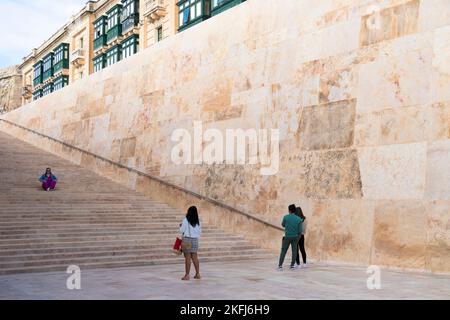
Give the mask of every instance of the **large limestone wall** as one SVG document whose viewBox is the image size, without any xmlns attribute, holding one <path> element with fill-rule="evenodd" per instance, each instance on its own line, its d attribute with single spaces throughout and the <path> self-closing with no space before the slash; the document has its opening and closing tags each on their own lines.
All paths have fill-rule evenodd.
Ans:
<svg viewBox="0 0 450 320">
<path fill-rule="evenodd" d="M 309 221 L 306 241 L 310 257 L 321 260 L 380 265 L 450 273 L 450 0 L 393 0 L 387 1 L 351 0 L 250 0 L 241 5 L 152 47 L 133 57 L 51 95 L 8 114 L 5 118 L 100 155 L 162 178 L 199 193 L 222 201 L 277 225 L 291 202 L 302 205 Z M 281 160 L 279 173 L 274 176 L 260 176 L 259 168 L 246 166 L 177 166 L 170 161 L 171 147 L 170 134 L 177 128 L 192 128 L 193 120 L 201 120 L 206 128 L 279 128 L 281 132 Z M 145 190 L 146 184 L 141 178 L 96 164 L 88 157 L 52 145 L 20 130 L 3 124 L 2 128 L 14 135 L 65 156 L 139 190 Z M 276 251 L 280 245 L 279 232 L 262 232 L 266 228 L 240 222 L 234 229 Z M 164 198 L 179 206 L 190 203 L 182 195 L 154 189 L 152 195 Z M 210 216 L 217 209 L 210 205 L 206 210 Z M 215 221 L 220 224 L 224 215 L 222 211 Z M 228 220 L 227 227 L 233 229 L 233 220 Z M 372 9 L 379 13 L 368 16 Z"/>
<path fill-rule="evenodd" d="M 19 107 L 21 104 L 21 89 L 22 79 L 21 75 L 17 66 L 13 66 L 0 70 L 0 113 L 7 112 Z"/>
</svg>

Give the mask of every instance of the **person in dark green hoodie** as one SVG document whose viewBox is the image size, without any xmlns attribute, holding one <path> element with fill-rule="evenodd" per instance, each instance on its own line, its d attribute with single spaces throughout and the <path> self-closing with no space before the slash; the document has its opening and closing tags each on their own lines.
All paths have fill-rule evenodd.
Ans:
<svg viewBox="0 0 450 320">
<path fill-rule="evenodd" d="M 289 214 L 284 216 L 282 221 L 282 225 L 285 230 L 285 236 L 283 237 L 282 244 L 281 252 L 279 260 L 278 270 L 282 270 L 282 266 L 287 252 L 290 245 L 292 250 L 292 256 L 290 270 L 295 269 L 295 264 L 298 252 L 297 250 L 297 246 L 302 230 L 301 219 L 296 214 L 296 206 L 291 204 L 288 208 L 289 210 Z"/>
</svg>

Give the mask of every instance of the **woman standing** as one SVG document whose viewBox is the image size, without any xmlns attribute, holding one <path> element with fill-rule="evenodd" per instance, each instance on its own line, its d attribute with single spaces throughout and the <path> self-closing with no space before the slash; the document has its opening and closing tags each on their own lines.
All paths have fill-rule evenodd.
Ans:
<svg viewBox="0 0 450 320">
<path fill-rule="evenodd" d="M 303 263 L 303 267 L 306 267 L 306 261 L 307 257 L 305 247 L 305 236 L 307 223 L 306 218 L 303 213 L 301 208 L 299 207 L 298 206 L 296 214 L 301 218 L 302 222 L 302 230 L 301 235 L 299 239 L 298 246 L 299 251 L 301 252 Z M 300 266 L 300 256 L 301 255 L 297 254 L 296 264 L 296 268 Z"/>
<path fill-rule="evenodd" d="M 201 233 L 201 225 L 199 220 L 197 208 L 193 206 L 188 209 L 186 217 L 184 218 L 180 227 L 180 231 L 182 234 L 182 249 L 185 259 L 185 276 L 181 279 L 186 281 L 190 279 L 191 259 L 193 263 L 196 271 L 195 279 L 201 279 L 200 272 L 199 262 L 198 257 L 198 243 Z"/>
</svg>

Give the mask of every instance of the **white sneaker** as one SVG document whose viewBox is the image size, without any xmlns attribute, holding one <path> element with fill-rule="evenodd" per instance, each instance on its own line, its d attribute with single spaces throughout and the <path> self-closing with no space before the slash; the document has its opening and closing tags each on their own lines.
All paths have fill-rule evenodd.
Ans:
<svg viewBox="0 0 450 320">
<path fill-rule="evenodd" d="M 301 265 L 297 264 L 296 265 L 295 263 L 294 268 L 297 269 L 301 268 Z"/>
<path fill-rule="evenodd" d="M 49 192 L 50 190 L 50 188 L 46 188 L 48 189 L 45 191 Z"/>
<path fill-rule="evenodd" d="M 282 266 L 278 266 L 276 270 L 279 271 L 283 271 L 283 267 Z"/>
</svg>

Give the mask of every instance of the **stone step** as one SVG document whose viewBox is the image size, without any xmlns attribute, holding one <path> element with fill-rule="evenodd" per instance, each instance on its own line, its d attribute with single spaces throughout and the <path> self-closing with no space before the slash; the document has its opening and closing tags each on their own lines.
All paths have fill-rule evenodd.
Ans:
<svg viewBox="0 0 450 320">
<path fill-rule="evenodd" d="M 29 262 L 33 261 L 73 259 L 80 258 L 115 257 L 126 256 L 147 256 L 151 255 L 154 257 L 161 257 L 173 254 L 172 249 L 169 247 L 147 249 L 147 248 L 142 249 L 122 250 L 105 250 L 99 249 L 96 251 L 75 251 L 67 250 L 63 252 L 57 253 L 22 254 L 7 256 L 1 256 L 2 260 L 0 264 L 12 262 L 17 263 L 25 261 Z M 211 245 L 206 247 L 202 246 L 200 254 L 208 255 L 218 252 L 222 255 L 231 255 L 237 252 L 240 254 L 252 254 L 263 253 L 265 251 L 254 246 L 246 245 L 217 248 L 216 246 Z"/>
<path fill-rule="evenodd" d="M 35 222 L 59 222 L 64 221 L 72 223 L 75 223 L 79 221 L 85 222 L 86 221 L 106 221 L 110 220 L 106 216 L 102 217 L 93 216 L 84 218 L 80 217 L 73 217 L 70 216 L 66 217 L 46 217 L 29 219 L 25 217 L 23 218 L 11 218 L 2 220 L 3 223 L 8 224 L 14 225 L 18 223 L 22 223 L 26 222 L 31 225 Z M 171 223 L 176 225 L 181 223 L 182 219 L 176 219 L 168 217 L 142 217 L 125 216 L 121 217 L 111 217 L 110 219 L 113 221 L 121 221 L 128 222 L 126 221 L 140 222 L 147 222 L 151 221 L 153 223 Z"/>
<path fill-rule="evenodd" d="M 128 227 L 138 226 L 151 228 L 154 227 L 158 228 L 165 227 L 178 230 L 180 222 L 166 223 L 167 222 L 161 223 L 157 222 L 152 224 L 151 220 L 148 222 L 124 221 L 110 221 L 106 220 L 100 221 L 91 221 L 87 220 L 82 223 L 75 221 L 46 221 L 40 220 L 31 222 L 37 227 L 43 226 L 64 227 L 70 228 L 72 225 L 76 224 L 81 228 L 89 226 L 99 226 L 103 227 L 108 226 L 121 226 L 126 230 L 127 226 Z M 7 228 L 10 227 L 23 227 L 28 226 L 31 224 L 25 221 L 24 222 L 10 223 L 0 223 L 0 230 L 3 227 Z M 73 223 L 71 225 L 69 222 Z"/>
<path fill-rule="evenodd" d="M 0 262 L 0 269 L 6 269 L 39 266 L 45 264 L 49 265 L 54 264 L 65 264 L 66 266 L 73 265 L 79 265 L 87 262 L 90 263 L 119 262 L 121 261 L 128 262 L 139 260 L 145 260 L 150 261 L 154 259 L 159 259 L 170 258 L 174 256 L 174 254 L 169 248 L 164 254 L 163 252 L 140 254 L 136 255 L 130 254 L 126 254 L 118 256 L 85 256 L 76 258 L 64 257 L 59 257 L 47 259 L 43 258 L 34 260 L 18 261 L 7 262 L 3 261 Z M 250 255 L 254 256 L 260 254 L 265 255 L 264 251 L 260 249 L 255 250 L 243 250 L 235 251 L 213 250 L 204 255 L 208 257 L 244 256 Z M 201 255 L 200 250 L 198 255 Z"/>
<path fill-rule="evenodd" d="M 130 267 L 141 267 L 155 265 L 168 265 L 177 264 L 181 267 L 184 263 L 184 258 L 177 256 L 172 256 L 174 257 L 161 259 L 145 260 L 123 261 L 113 261 L 97 263 L 88 262 L 80 263 L 77 266 L 81 268 L 81 270 L 86 269 L 121 268 Z M 23 273 L 59 272 L 67 273 L 66 272 L 68 265 L 60 264 L 55 264 L 51 265 L 44 265 L 29 267 L 0 268 L 0 275 Z M 199 256 L 200 263 L 215 262 L 223 262 L 244 261 L 248 260 L 253 261 L 272 259 L 274 259 L 274 256 L 269 254 L 260 254 L 256 255 L 243 256 L 239 255 L 220 257 L 220 256 L 213 257 L 205 256 L 207 257 Z"/>
<path fill-rule="evenodd" d="M 91 252 L 98 251 L 100 247 L 102 250 L 109 251 L 129 250 L 130 251 L 137 249 L 138 250 L 151 250 L 163 246 L 166 248 L 170 248 L 173 243 L 169 242 L 165 239 L 158 242 L 156 241 L 151 243 L 139 244 L 128 244 L 120 243 L 116 245 L 112 244 L 98 246 L 86 245 L 83 246 L 79 245 L 75 247 L 69 246 L 64 246 L 54 247 L 48 246 L 41 248 L 31 249 L 27 247 L 20 249 L 2 249 L 0 252 L 0 257 L 7 256 L 42 254 L 50 254 L 63 253 L 69 250 L 72 252 Z M 234 248 L 238 247 L 257 248 L 257 247 L 248 243 L 248 241 L 242 240 L 233 240 L 226 239 L 222 240 L 206 241 L 201 240 L 201 245 L 202 249 L 209 247 L 219 248 L 226 247 Z"/>
<path fill-rule="evenodd" d="M 131 217 L 116 218 L 118 219 L 103 217 L 89 217 L 84 218 L 76 217 L 68 217 L 65 219 L 60 218 L 54 219 L 50 218 L 46 219 L 19 219 L 0 222 L 0 227 L 23 226 L 35 224 L 38 226 L 51 224 L 58 225 L 63 225 L 68 223 L 73 224 L 92 224 L 99 223 L 120 224 L 124 223 L 124 226 L 134 223 L 141 223 L 145 224 L 149 226 L 159 224 L 169 223 L 176 226 L 179 226 L 183 219 L 163 219 L 169 217 L 162 217 L 161 221 L 155 221 L 150 217 L 141 217 L 137 218 Z"/>
<path fill-rule="evenodd" d="M 6 227 L 0 228 L 0 235 L 9 236 L 16 234 L 21 235 L 26 234 L 47 233 L 76 232 L 85 232 L 99 230 L 99 229 L 103 231 L 107 230 L 113 232 L 141 231 L 145 232 L 151 230 L 146 227 L 138 226 L 123 228 L 122 226 L 112 227 L 102 227 L 101 229 L 96 226 L 89 226 L 81 227 L 77 226 L 61 227 L 47 226 L 31 227 L 33 226 L 10 227 Z M 216 231 L 218 229 L 208 227 L 204 227 L 203 232 Z M 171 230 L 178 230 L 178 228 L 171 228 Z M 165 227 L 164 230 L 168 230 Z"/>
<path fill-rule="evenodd" d="M 45 244 L 49 246 L 55 243 L 58 244 L 62 244 L 73 243 L 73 245 L 80 243 L 90 242 L 93 246 L 98 245 L 102 242 L 117 242 L 132 241 L 138 243 L 146 243 L 159 240 L 157 239 L 167 239 L 169 238 L 175 240 L 178 235 L 177 234 L 169 235 L 165 233 L 143 235 L 111 235 L 87 237 L 65 238 L 37 238 L 29 239 L 7 240 L 0 240 L 0 249 L 9 247 L 22 245 L 30 248 L 36 245 L 40 245 Z M 228 239 L 242 239 L 242 236 L 213 234 L 209 235 L 203 235 L 202 237 L 203 241 L 208 241 Z"/>
<path fill-rule="evenodd" d="M 113 232 L 109 230 L 103 230 L 93 231 L 89 232 L 89 230 L 74 232 L 53 232 L 41 233 L 37 232 L 33 233 L 25 233 L 6 235 L 1 235 L 0 242 L 4 240 L 21 240 L 30 239 L 34 240 L 39 239 L 66 238 L 85 238 L 89 237 L 110 236 L 126 235 L 133 236 L 144 236 L 158 234 L 167 235 L 171 230 L 163 229 L 158 230 L 152 229 L 136 231 L 134 232 L 126 230 L 122 230 Z M 227 235 L 210 229 L 210 231 L 205 231 L 203 235 L 213 234 L 220 235 Z M 172 233 L 173 234 L 177 234 L 176 230 L 172 230 Z"/>
</svg>

